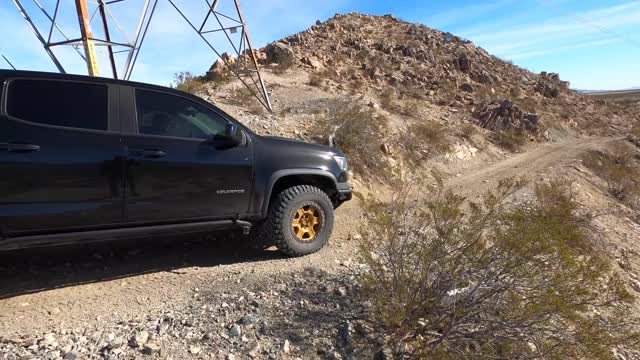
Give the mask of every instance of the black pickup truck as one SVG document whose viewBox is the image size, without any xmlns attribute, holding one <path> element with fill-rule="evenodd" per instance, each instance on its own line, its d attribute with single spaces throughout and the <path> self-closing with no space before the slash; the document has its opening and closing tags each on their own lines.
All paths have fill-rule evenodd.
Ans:
<svg viewBox="0 0 640 360">
<path fill-rule="evenodd" d="M 200 98 L 174 89 L 139 83 L 81 76 L 19 71 L 0 70 L 0 250 L 115 239 L 190 233 L 204 233 L 221 229 L 241 229 L 248 238 L 261 244 L 275 245 L 288 256 L 300 256 L 317 251 L 328 242 L 334 223 L 334 209 L 351 199 L 352 193 L 347 177 L 347 159 L 338 149 L 288 139 L 258 135 L 215 106 Z"/>
</svg>

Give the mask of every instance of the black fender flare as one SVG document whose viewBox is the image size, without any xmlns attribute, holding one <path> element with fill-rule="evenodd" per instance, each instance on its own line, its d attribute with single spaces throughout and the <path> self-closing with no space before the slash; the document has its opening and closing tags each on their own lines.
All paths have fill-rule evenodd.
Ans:
<svg viewBox="0 0 640 360">
<path fill-rule="evenodd" d="M 305 175 L 320 176 L 330 180 L 334 188 L 338 189 L 338 183 L 335 175 L 327 170 L 317 169 L 285 169 L 274 172 L 269 179 L 262 201 L 260 213 L 263 218 L 267 217 L 269 204 L 273 189 L 278 180 L 288 176 Z"/>
</svg>

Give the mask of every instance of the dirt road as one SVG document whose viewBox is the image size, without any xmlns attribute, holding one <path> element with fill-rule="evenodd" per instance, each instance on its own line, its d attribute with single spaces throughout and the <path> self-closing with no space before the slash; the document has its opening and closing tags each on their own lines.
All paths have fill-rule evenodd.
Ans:
<svg viewBox="0 0 640 360">
<path fill-rule="evenodd" d="M 488 164 L 482 164 L 448 180 L 448 186 L 460 194 L 471 196 L 480 194 L 496 186 L 499 180 L 512 177 L 517 178 L 533 179 L 540 174 L 552 172 L 554 168 L 561 168 L 577 161 L 584 152 L 591 149 L 599 149 L 618 139 L 609 137 L 598 137 L 596 138 L 573 138 L 557 143 L 547 144 L 520 154 L 513 155 L 503 160 Z"/>
</svg>

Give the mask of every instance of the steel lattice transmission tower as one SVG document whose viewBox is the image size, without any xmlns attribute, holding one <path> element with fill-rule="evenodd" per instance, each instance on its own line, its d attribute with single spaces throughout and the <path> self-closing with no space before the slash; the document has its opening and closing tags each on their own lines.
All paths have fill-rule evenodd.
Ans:
<svg viewBox="0 0 640 360">
<path fill-rule="evenodd" d="M 72 47 L 86 65 L 88 74 L 92 76 L 102 76 L 100 65 L 107 64 L 112 78 L 130 80 L 159 2 L 165 0 L 137 0 L 140 10 L 134 34 L 129 34 L 118 20 L 113 9 L 136 5 L 134 0 L 74 0 L 73 4 L 69 1 L 56 0 L 45 6 L 42 0 L 13 0 L 17 8 L 32 30 L 57 68 L 62 73 L 67 73 L 60 58 L 53 50 L 57 47 L 66 46 Z M 202 0 L 207 10 L 192 16 L 177 0 L 166 0 L 176 11 L 176 19 L 183 19 L 205 43 L 268 110 L 272 110 L 270 99 L 259 69 L 256 52 L 254 51 L 239 0 Z M 71 12 L 77 21 L 79 32 L 73 31 L 74 36 L 63 31 L 62 18 L 68 20 L 68 16 L 61 16 Z M 230 47 L 235 54 L 237 60 L 230 64 L 229 57 L 222 57 L 221 49 Z M 223 34 L 222 41 L 213 42 L 211 38 L 213 34 Z M 106 56 L 101 57 L 96 50 L 97 46 L 106 48 Z M 220 11 L 220 6 L 226 2 L 230 10 Z M 35 21 L 36 12 L 45 21 Z M 127 11 L 128 15 L 134 14 L 138 9 Z M 189 0 L 190 4 L 194 4 L 195 0 Z M 30 7 L 25 6 L 28 1 Z"/>
</svg>

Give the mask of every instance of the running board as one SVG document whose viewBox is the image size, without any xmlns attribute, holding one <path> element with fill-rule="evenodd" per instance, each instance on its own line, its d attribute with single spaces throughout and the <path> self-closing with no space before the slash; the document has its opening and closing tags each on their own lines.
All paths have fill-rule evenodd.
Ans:
<svg viewBox="0 0 640 360">
<path fill-rule="evenodd" d="M 185 234 L 205 232 L 216 230 L 225 229 L 242 228 L 244 234 L 248 234 L 252 224 L 246 221 L 234 220 L 222 220 L 218 221 L 212 221 L 192 223 L 184 223 L 139 227 L 135 227 L 88 231 L 65 233 L 49 234 L 15 237 L 11 237 L 0 240 L 0 251 L 34 247 L 52 246 L 79 243 L 99 242 L 122 239 L 139 238 L 147 238 L 157 236 L 163 236 L 177 234 L 181 235 Z"/>
</svg>

